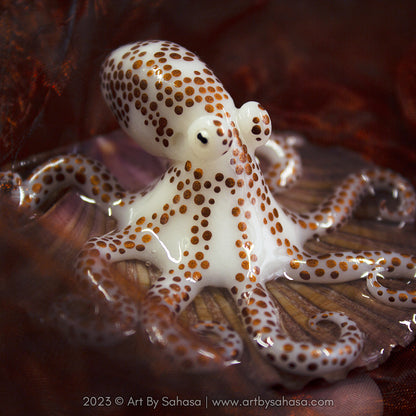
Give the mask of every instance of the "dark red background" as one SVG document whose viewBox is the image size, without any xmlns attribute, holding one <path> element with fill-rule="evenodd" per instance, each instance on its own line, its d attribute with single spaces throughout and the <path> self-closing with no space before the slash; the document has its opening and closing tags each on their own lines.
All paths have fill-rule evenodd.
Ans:
<svg viewBox="0 0 416 416">
<path fill-rule="evenodd" d="M 204 0 L 152 1 L 120 1 L 98 0 L 59 1 L 3 0 L 0 22 L 1 114 L 1 133 L 0 162 L 12 161 L 37 152 L 86 139 L 92 135 L 107 132 L 117 126 L 105 107 L 98 88 L 98 74 L 100 63 L 109 51 L 124 43 L 141 39 L 158 38 L 176 41 L 200 55 L 214 70 L 239 105 L 250 99 L 261 101 L 270 112 L 275 128 L 300 131 L 314 142 L 342 145 L 361 152 L 380 164 L 391 166 L 415 180 L 412 167 L 416 160 L 414 136 L 416 129 L 416 24 L 416 3 L 412 1 L 367 0 L 281 1 L 253 0 L 223 1 Z"/>
</svg>

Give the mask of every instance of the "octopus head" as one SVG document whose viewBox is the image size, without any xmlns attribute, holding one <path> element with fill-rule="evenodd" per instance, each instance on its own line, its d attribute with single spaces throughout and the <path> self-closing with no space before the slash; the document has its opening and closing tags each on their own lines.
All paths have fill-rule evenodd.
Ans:
<svg viewBox="0 0 416 416">
<path fill-rule="evenodd" d="M 106 101 L 123 129 L 149 153 L 176 161 L 199 159 L 203 161 L 219 158 L 229 150 L 238 137 L 242 137 L 249 147 L 263 144 L 270 132 L 270 121 L 266 112 L 257 103 L 249 102 L 239 109 L 235 107 L 233 100 L 209 68 L 196 55 L 175 43 L 164 41 L 144 41 L 126 45 L 113 51 L 103 63 L 101 73 L 101 89 Z"/>
</svg>

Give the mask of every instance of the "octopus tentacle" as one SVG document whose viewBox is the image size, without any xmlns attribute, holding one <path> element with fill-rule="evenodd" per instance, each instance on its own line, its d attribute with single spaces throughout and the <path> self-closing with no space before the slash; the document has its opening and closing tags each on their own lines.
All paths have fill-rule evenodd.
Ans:
<svg viewBox="0 0 416 416">
<path fill-rule="evenodd" d="M 161 347 L 166 355 L 180 367 L 187 370 L 200 369 L 210 370 L 234 363 L 241 352 L 241 342 L 236 335 L 232 335 L 232 331 L 220 325 L 204 323 L 198 324 L 191 332 L 186 330 L 177 323 L 178 316 L 195 297 L 200 289 L 195 283 L 181 282 L 180 271 L 172 280 L 163 276 L 159 277 L 148 293 L 140 309 L 140 317 L 141 323 L 151 342 Z M 197 335 L 204 331 L 215 333 L 229 345 L 220 344 L 216 349 L 202 340 Z"/>
<path fill-rule="evenodd" d="M 291 217 L 293 222 L 297 223 L 304 230 L 303 235 L 304 240 L 316 235 L 332 230 L 340 226 L 348 219 L 364 195 L 370 193 L 374 193 L 374 190 L 388 190 L 392 191 L 393 195 L 397 200 L 398 206 L 396 210 L 392 211 L 388 209 L 385 203 L 382 203 L 380 207 L 380 218 L 392 221 L 414 222 L 416 208 L 416 194 L 412 186 L 409 181 L 397 174 L 387 169 L 374 168 L 351 174 L 338 186 L 333 194 L 328 198 L 316 209 L 309 213 L 301 214 L 293 213 L 285 210 L 287 214 Z"/>
<path fill-rule="evenodd" d="M 384 278 L 397 278 L 410 281 L 414 281 L 416 277 L 416 256 L 404 254 L 399 254 L 392 252 L 387 252 L 376 264 L 367 275 L 367 289 L 375 298 L 386 304 L 396 307 L 403 307 L 416 308 L 416 291 L 414 288 L 400 289 L 395 289 L 384 286 L 381 282 Z"/>
<path fill-rule="evenodd" d="M 416 290 L 406 289 L 408 290 L 400 290 L 388 288 L 382 285 L 379 280 L 379 277 L 384 278 L 384 276 L 378 273 L 375 267 L 367 276 L 367 288 L 374 298 L 378 299 L 382 302 L 394 306 L 402 306 L 406 307 L 415 308 L 416 306 Z"/>
<path fill-rule="evenodd" d="M 76 294 L 68 296 L 54 305 L 52 311 L 55 323 L 62 332 L 71 333 L 78 343 L 93 345 L 102 345 L 111 344 L 134 332 L 139 319 L 138 306 L 129 294 L 127 281 L 110 268 L 111 263 L 129 259 L 131 255 L 124 249 L 119 249 L 121 242 L 118 238 L 117 232 L 112 232 L 102 237 L 90 239 L 84 246 L 78 257 L 76 264 L 76 284 L 83 296 L 82 298 Z M 97 309 L 87 320 L 74 308 L 74 302 L 92 306 Z"/>
<path fill-rule="evenodd" d="M 294 135 L 272 134 L 270 140 L 263 146 L 257 148 L 256 155 L 263 159 L 268 166 L 264 172 L 265 183 L 269 186 L 272 194 L 276 194 L 292 186 L 299 178 L 302 172 L 302 165 L 300 156 L 295 148 L 302 143 L 302 139 L 298 136 Z"/>
<path fill-rule="evenodd" d="M 370 271 L 377 262 L 382 258 L 382 252 L 366 252 L 365 253 L 350 251 L 352 252 L 329 253 L 325 254 L 311 255 L 304 252 L 301 259 L 294 257 L 290 260 L 289 266 L 286 271 L 286 276 L 291 280 L 315 283 L 339 283 L 357 279 L 357 276 L 362 276 Z"/>
<path fill-rule="evenodd" d="M 2 171 L 0 174 L 0 193 L 4 195 L 4 194 L 8 194 L 13 201 L 18 204 L 21 199 L 21 186 L 23 182 L 21 176 L 17 172 L 9 171 Z"/>
<path fill-rule="evenodd" d="M 66 337 L 71 342 L 77 345 L 85 345 L 96 347 L 113 345 L 123 338 L 133 334 L 136 332 L 133 322 L 137 322 L 137 313 L 129 313 L 130 316 L 134 314 L 134 318 L 130 318 L 131 322 L 127 322 L 125 318 L 110 308 L 108 304 L 101 302 L 94 303 L 84 295 L 74 294 L 67 294 L 52 304 L 48 320 L 49 323 Z M 123 297 L 122 302 L 129 305 L 131 311 L 136 310 L 136 306 L 127 298 Z"/>
<path fill-rule="evenodd" d="M 275 305 L 270 296 L 262 285 L 257 284 L 256 289 L 249 291 L 243 291 L 234 295 L 247 331 L 250 335 L 262 354 L 277 366 L 295 374 L 310 375 L 333 371 L 348 366 L 358 357 L 363 345 L 363 335 L 354 322 L 342 313 L 334 312 L 324 312 L 312 318 L 309 324 L 313 329 L 319 321 L 326 320 L 333 322 L 340 327 L 340 336 L 335 342 L 316 345 L 309 342 L 299 342 L 290 339 L 281 326 Z"/>
<path fill-rule="evenodd" d="M 377 190 L 387 190 L 392 191 L 392 195 L 398 202 L 397 206 L 392 210 L 388 208 L 384 200 L 380 205 L 380 217 L 383 219 L 395 222 L 402 222 L 409 223 L 414 222 L 416 209 L 416 193 L 410 182 L 395 172 L 388 169 L 375 169 L 364 172 L 364 173 L 370 180 L 373 187 Z"/>
<path fill-rule="evenodd" d="M 367 286 L 370 293 L 376 298 L 383 302 L 393 306 L 399 306 L 416 307 L 416 292 L 412 290 L 399 290 L 386 288 L 380 284 L 378 277 L 406 279 L 414 280 L 416 276 L 416 257 L 411 255 L 388 251 L 366 251 L 362 252 L 329 253 L 313 256 L 303 252 L 303 259 L 293 257 L 286 272 L 288 278 L 299 281 L 318 283 L 337 283 L 355 280 L 358 276 L 367 277 Z"/>
<path fill-rule="evenodd" d="M 19 205 L 28 208 L 33 211 L 53 201 L 55 196 L 56 192 L 61 192 L 72 186 L 80 191 L 83 197 L 95 203 L 106 211 L 111 207 L 116 207 L 124 205 L 123 199 L 126 195 L 126 191 L 104 165 L 97 161 L 77 154 L 71 154 L 54 157 L 35 169 L 27 179 L 20 183 L 20 191 Z"/>
<path fill-rule="evenodd" d="M 204 335 L 208 337 L 213 336 L 219 339 L 217 343 L 219 346 L 219 351 L 226 362 L 230 363 L 237 362 L 238 358 L 242 355 L 243 349 L 243 344 L 241 338 L 236 331 L 229 327 L 219 323 L 210 321 L 203 322 L 199 322 L 191 328 L 200 335 Z"/>
</svg>

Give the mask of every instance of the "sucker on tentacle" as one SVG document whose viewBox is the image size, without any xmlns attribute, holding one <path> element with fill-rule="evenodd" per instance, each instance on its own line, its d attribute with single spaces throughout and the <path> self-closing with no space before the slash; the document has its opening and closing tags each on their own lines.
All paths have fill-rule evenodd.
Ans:
<svg viewBox="0 0 416 416">
<path fill-rule="evenodd" d="M 115 341 L 134 331 L 140 323 L 152 342 L 160 346 L 184 368 L 213 368 L 234 363 L 242 353 L 241 339 L 223 324 L 202 322 L 189 332 L 178 326 L 177 317 L 205 286 L 226 287 L 235 300 L 247 333 L 266 359 L 279 368 L 296 374 L 319 375 L 350 366 L 363 348 L 364 333 L 341 311 L 324 311 L 309 321 L 313 328 L 321 320 L 333 321 L 342 331 L 337 341 L 320 345 L 292 340 L 282 327 L 275 303 L 266 288 L 266 283 L 278 275 L 306 283 L 335 283 L 366 278 L 369 291 L 377 299 L 393 306 L 416 307 L 416 292 L 388 290 L 379 283 L 380 276 L 415 279 L 416 256 L 382 251 L 311 254 L 303 246 L 308 239 L 340 226 L 350 217 L 361 196 L 380 186 L 396 190 L 399 206 L 394 213 L 381 206 L 380 214 L 384 219 L 409 222 L 414 220 L 416 200 L 414 191 L 408 181 L 390 171 L 377 168 L 350 175 L 318 208 L 309 213 L 298 214 L 280 206 L 273 195 L 295 182 L 301 171 L 301 163 L 291 136 L 273 136 L 270 118 L 266 110 L 257 102 L 249 102 L 238 108 L 213 72 L 192 53 L 175 43 L 163 41 L 134 42 L 120 48 L 107 57 L 101 69 L 101 88 L 105 99 L 123 129 L 147 151 L 171 160 L 170 167 L 154 186 L 136 194 L 126 191 L 102 164 L 80 155 L 62 155 L 42 164 L 24 181 L 15 173 L 2 173 L 0 180 L 22 207 L 35 211 L 48 204 L 55 192 L 67 187 L 76 187 L 85 200 L 91 201 L 117 220 L 117 229 L 86 242 L 75 265 L 80 290 L 99 308 L 109 311 L 111 318 L 108 326 L 93 323 L 86 329 L 71 313 L 68 301 L 56 309 L 65 331 L 97 344 Z M 137 305 L 110 271 L 111 263 L 133 259 L 154 264 L 162 273 L 153 284 L 141 305 Z M 219 339 L 218 346 L 207 346 L 196 335 L 210 331 Z M 255 153 L 270 166 L 264 175 Z"/>
</svg>

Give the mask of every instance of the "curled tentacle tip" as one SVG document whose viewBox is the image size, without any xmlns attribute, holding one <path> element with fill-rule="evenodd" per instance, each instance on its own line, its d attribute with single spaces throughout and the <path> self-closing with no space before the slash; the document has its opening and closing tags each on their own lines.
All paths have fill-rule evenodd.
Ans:
<svg viewBox="0 0 416 416">
<path fill-rule="evenodd" d="M 215 345 L 219 346 L 217 348 L 226 366 L 237 364 L 242 356 L 243 344 L 241 338 L 236 331 L 229 327 L 220 323 L 211 321 L 209 322 L 202 322 L 198 323 L 192 327 L 192 330 L 202 337 L 209 338 L 214 341 Z"/>
<path fill-rule="evenodd" d="M 381 272 L 383 268 L 378 268 L 368 273 L 366 277 L 367 287 L 368 291 L 376 298 L 383 303 L 391 306 L 398 307 L 405 307 L 413 309 L 416 308 L 416 290 L 411 288 L 405 289 L 394 289 L 384 286 L 381 282 L 384 278 Z"/>
<path fill-rule="evenodd" d="M 407 200 L 401 202 L 399 207 L 393 210 L 388 207 L 386 200 L 380 201 L 379 210 L 381 219 L 394 222 L 402 223 L 406 224 L 407 223 L 412 223 L 415 221 L 416 211 L 416 207 L 414 202 Z"/>
</svg>

